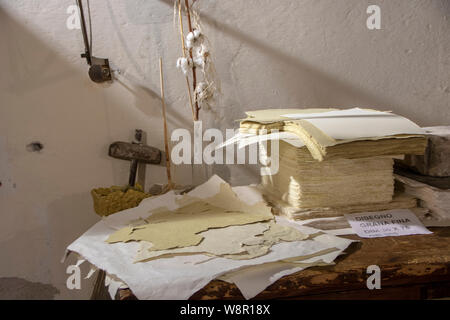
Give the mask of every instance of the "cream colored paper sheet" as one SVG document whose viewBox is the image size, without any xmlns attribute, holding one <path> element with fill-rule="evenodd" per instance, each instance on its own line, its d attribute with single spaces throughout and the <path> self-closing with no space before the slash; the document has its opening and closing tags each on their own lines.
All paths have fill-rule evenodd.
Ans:
<svg viewBox="0 0 450 320">
<path fill-rule="evenodd" d="M 272 123 L 288 119 L 290 119 L 282 115 L 291 114 L 305 114 L 320 113 L 333 111 L 340 110 L 336 108 L 309 108 L 307 109 L 265 109 L 249 111 L 246 111 L 247 118 L 239 120 L 242 121 L 254 121 L 260 123 Z"/>
<path fill-rule="evenodd" d="M 281 113 L 276 110 L 260 110 L 249 112 L 247 119 L 242 120 L 241 125 L 241 130 L 248 131 L 248 133 L 258 132 L 261 128 L 282 130 L 293 133 L 306 145 L 315 159 L 322 161 L 326 153 L 326 148 L 335 145 L 361 140 L 376 140 L 390 138 L 405 138 L 421 136 L 424 134 L 424 130 L 411 121 L 403 117 L 391 113 L 379 112 L 377 110 L 353 108 L 344 110 L 328 109 L 323 109 L 318 111 L 315 109 L 306 109 L 299 111 L 296 109 L 286 113 Z M 298 121 L 283 116 L 297 114 Z M 249 141 L 253 138 L 246 136 L 244 140 Z M 259 140 L 255 139 L 255 143 Z"/>
<path fill-rule="evenodd" d="M 287 241 L 300 241 L 309 237 L 292 227 L 271 223 L 259 223 L 208 230 L 199 234 L 204 239 L 199 245 L 167 250 L 152 251 L 152 244 L 148 242 L 142 242 L 136 258 L 136 262 L 148 261 L 158 257 L 168 257 L 176 255 L 197 254 L 209 254 L 237 260 L 252 259 L 267 254 L 272 246 L 277 243 Z"/>
<path fill-rule="evenodd" d="M 121 229 L 112 234 L 106 241 L 110 243 L 134 241 L 146 241 L 154 244 L 147 250 L 162 250 L 185 247 L 194 246 L 200 243 L 203 238 L 199 233 L 212 228 L 221 228 L 234 225 L 241 225 L 271 220 L 273 218 L 270 207 L 262 201 L 251 205 L 241 201 L 227 183 L 221 183 L 219 192 L 212 197 L 203 200 L 191 195 L 186 195 L 176 201 L 183 205 L 175 210 L 167 210 L 167 208 L 158 208 L 150 212 L 150 216 L 143 219 L 148 223 L 137 226 L 128 226 Z"/>
<path fill-rule="evenodd" d="M 254 238 L 271 228 L 269 223 L 258 223 L 241 226 L 231 226 L 226 228 L 214 229 L 208 230 L 199 234 L 204 239 L 199 245 L 167 250 L 151 251 L 152 243 L 143 241 L 141 245 L 136 258 L 136 262 L 148 261 L 157 257 L 163 257 L 187 254 L 210 254 L 218 256 L 228 254 L 238 254 L 246 252 L 246 248 L 242 244 L 250 238 Z"/>
<path fill-rule="evenodd" d="M 229 254 L 224 254 L 223 257 L 230 259 L 242 260 L 247 259 L 251 259 L 262 256 L 268 253 L 273 245 L 282 242 L 288 242 L 306 240 L 309 236 L 292 227 L 282 225 L 271 222 L 270 224 L 270 228 L 264 232 L 261 236 L 252 237 L 247 239 L 242 242 L 242 244 L 245 249 L 245 253 Z"/>
<path fill-rule="evenodd" d="M 389 137 L 406 138 L 415 135 L 424 135 L 424 130 L 408 119 L 391 113 L 368 109 L 353 108 L 344 110 L 332 109 L 278 109 L 260 110 L 247 112 L 248 117 L 242 121 L 250 121 L 263 124 L 284 121 L 286 129 L 299 125 L 304 128 L 304 133 L 283 132 L 263 134 L 249 133 L 239 133 L 216 148 L 221 148 L 232 143 L 238 143 L 240 148 L 244 147 L 251 144 L 258 143 L 269 140 L 283 140 L 297 147 L 305 145 L 304 137 L 310 134 L 317 143 L 324 147 L 331 146 L 340 143 L 344 143 L 364 139 L 377 139 Z"/>
<path fill-rule="evenodd" d="M 135 227 L 126 227 L 117 231 L 110 236 L 107 241 L 108 243 L 135 241 L 147 241 L 153 244 L 150 250 L 161 250 L 180 247 L 194 246 L 200 243 L 203 238 L 199 233 L 212 228 L 221 228 L 234 225 L 241 225 L 270 220 L 273 216 L 266 213 L 248 213 L 236 211 L 228 211 L 222 208 L 214 206 L 206 202 L 198 201 L 172 211 L 159 211 L 147 218 L 148 224 Z"/>
<path fill-rule="evenodd" d="M 148 261 L 157 257 L 170 257 L 176 255 L 197 254 L 201 253 L 224 257 L 230 259 L 240 260 L 251 259 L 267 254 L 273 245 L 280 242 L 291 241 L 300 241 L 308 238 L 308 235 L 302 233 L 294 228 L 272 223 L 260 223 L 241 226 L 233 226 L 225 228 L 209 230 L 200 234 L 204 239 L 199 245 L 189 247 L 167 250 L 151 251 L 152 244 L 147 242 L 141 243 L 141 247 L 136 258 L 136 262 Z"/>
<path fill-rule="evenodd" d="M 222 275 L 219 279 L 228 282 L 233 283 L 238 287 L 245 298 L 250 299 L 254 297 L 270 285 L 282 277 L 291 274 L 301 271 L 309 267 L 327 265 L 332 264 L 335 259 L 344 252 L 345 249 L 354 241 L 343 238 L 339 238 L 329 234 L 320 234 L 313 239 L 331 247 L 322 253 L 318 252 L 308 257 L 304 258 L 297 257 L 292 259 L 287 259 L 284 261 L 280 261 L 254 266 L 248 267 Z M 283 218 L 277 217 L 277 222 L 285 225 L 298 226 L 299 223 L 289 221 Z M 301 231 L 308 233 L 313 234 L 318 231 L 313 228 L 306 228 Z"/>
</svg>

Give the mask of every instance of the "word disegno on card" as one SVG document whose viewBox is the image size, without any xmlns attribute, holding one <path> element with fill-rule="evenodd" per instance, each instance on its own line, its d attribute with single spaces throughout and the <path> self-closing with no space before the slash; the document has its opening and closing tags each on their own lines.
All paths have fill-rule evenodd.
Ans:
<svg viewBox="0 0 450 320">
<path fill-rule="evenodd" d="M 399 236 L 419 234 L 429 234 L 433 233 L 425 227 L 413 212 L 407 209 L 398 209 L 394 210 L 390 210 L 377 212 L 373 212 L 350 214 L 345 214 L 345 216 L 352 228 L 360 237 L 367 238 L 394 236 Z"/>
</svg>

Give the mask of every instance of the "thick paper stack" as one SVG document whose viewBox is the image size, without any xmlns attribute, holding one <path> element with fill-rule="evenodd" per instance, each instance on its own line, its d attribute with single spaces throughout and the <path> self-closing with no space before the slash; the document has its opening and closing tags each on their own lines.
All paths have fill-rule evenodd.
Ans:
<svg viewBox="0 0 450 320">
<path fill-rule="evenodd" d="M 280 167 L 278 173 L 274 175 L 267 175 L 262 177 L 263 184 L 272 195 L 280 198 L 293 207 L 303 208 L 325 207 L 330 206 L 334 207 L 354 205 L 365 203 L 382 203 L 391 201 L 393 193 L 393 159 L 388 157 L 375 157 L 355 159 L 348 159 L 340 158 L 318 161 L 312 158 L 306 148 L 296 148 L 282 141 L 280 148 Z M 351 144 L 348 144 L 350 150 Z"/>
<path fill-rule="evenodd" d="M 421 129 L 409 120 L 390 113 L 355 108 L 347 110 L 320 109 L 292 110 L 294 109 L 249 111 L 248 118 L 241 121 L 240 129 L 241 133 L 252 133 L 260 135 L 262 140 L 265 134 L 278 130 L 295 134 L 301 143 L 292 143 L 292 140 L 279 140 L 279 156 L 274 153 L 275 148 L 269 148 L 272 158 L 278 156 L 280 169 L 276 173 L 262 176 L 262 186 L 269 201 L 274 205 L 277 212 L 293 219 L 306 219 L 341 215 L 345 213 L 415 207 L 417 203 L 413 197 L 394 193 L 393 158 L 400 158 L 405 154 L 423 154 L 426 146 L 426 140 Z"/>
<path fill-rule="evenodd" d="M 423 218 L 426 220 L 432 220 L 436 222 L 445 222 L 446 226 L 450 221 L 450 189 L 441 189 L 403 176 L 397 175 L 396 178 L 403 186 L 405 193 L 415 197 L 419 200 L 419 206 L 422 208 L 428 209 L 424 214 Z"/>
</svg>

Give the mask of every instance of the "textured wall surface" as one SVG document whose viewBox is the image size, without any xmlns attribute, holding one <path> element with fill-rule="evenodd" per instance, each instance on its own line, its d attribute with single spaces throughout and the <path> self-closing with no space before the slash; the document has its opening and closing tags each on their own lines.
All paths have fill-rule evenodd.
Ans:
<svg viewBox="0 0 450 320">
<path fill-rule="evenodd" d="M 145 129 L 149 144 L 163 148 L 159 87 L 158 57 L 164 57 L 169 129 L 192 127 L 184 80 L 175 67 L 176 58 L 180 55 L 179 39 L 173 25 L 173 0 L 129 0 L 91 1 L 94 56 L 109 58 L 114 68 L 122 72 L 112 84 L 98 85 L 88 80 L 86 63 L 79 56 L 84 49 L 80 30 L 69 30 L 66 26 L 67 8 L 76 2 L 71 0 L 0 0 L 0 183 L 0 289 L 2 299 L 9 287 L 16 292 L 12 297 L 73 298 L 89 298 L 92 282 L 83 279 L 81 291 L 66 289 L 65 265 L 60 263 L 64 248 L 98 219 L 93 210 L 89 192 L 92 187 L 127 183 L 128 163 L 107 157 L 108 144 L 116 140 L 131 140 L 135 128 Z M 210 40 L 217 73 L 222 85 L 222 94 L 213 105 L 213 110 L 200 113 L 204 128 L 213 127 L 221 129 L 237 127 L 233 119 L 244 117 L 244 110 L 271 107 L 365 106 L 395 111 L 425 126 L 450 124 L 450 19 L 450 0 L 270 0 L 223 1 L 197 0 L 195 6 L 199 11 L 204 31 Z M 256 181 L 256 171 L 243 166 L 217 166 L 214 170 L 233 183 Z M 381 7 L 381 30 L 368 30 L 366 9 L 370 3 Z M 160 167 L 147 167 L 147 184 L 165 181 L 165 170 Z M 192 170 L 185 166 L 175 169 L 176 183 L 187 184 L 192 182 Z M 27 144 L 40 141 L 44 149 L 33 152 Z"/>
</svg>

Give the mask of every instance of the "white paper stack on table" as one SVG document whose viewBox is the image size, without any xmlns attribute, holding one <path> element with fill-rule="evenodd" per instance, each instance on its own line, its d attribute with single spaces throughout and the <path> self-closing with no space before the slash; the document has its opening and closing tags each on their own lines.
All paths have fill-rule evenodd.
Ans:
<svg viewBox="0 0 450 320">
<path fill-rule="evenodd" d="M 390 113 L 367 109 L 354 108 L 345 110 L 329 109 L 272 109 L 247 112 L 247 118 L 240 121 L 241 144 L 246 145 L 246 141 L 255 142 L 280 138 L 278 156 L 268 143 L 268 148 L 272 158 L 279 156 L 279 171 L 272 174 L 262 175 L 262 187 L 269 201 L 273 205 L 278 213 L 293 219 L 304 219 L 339 216 L 348 213 L 416 207 L 416 199 L 409 195 L 394 193 L 393 158 L 401 158 L 406 154 L 423 155 L 426 145 L 426 139 L 421 128 L 406 118 Z M 283 132 L 277 137 L 273 130 Z"/>
<path fill-rule="evenodd" d="M 176 195 L 173 191 L 143 200 L 138 207 L 122 211 L 104 218 L 69 246 L 68 250 L 76 253 L 98 268 L 106 271 L 114 280 L 107 281 L 114 288 L 125 283 L 139 299 L 186 299 L 214 279 L 222 276 L 226 281 L 234 282 L 246 298 L 251 298 L 281 277 L 310 267 L 332 263 L 353 241 L 341 238 L 273 216 L 269 207 L 256 187 L 231 187 L 217 176 L 213 176 L 209 181 L 184 195 Z M 245 278 L 240 274 L 245 271 Z"/>
<path fill-rule="evenodd" d="M 396 179 L 406 193 L 419 199 L 419 206 L 424 209 L 423 213 L 421 217 L 425 224 L 429 226 L 446 226 L 450 225 L 450 126 L 424 127 L 428 141 L 427 147 L 423 156 L 408 156 L 402 161 L 396 161 Z"/>
</svg>

